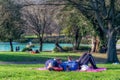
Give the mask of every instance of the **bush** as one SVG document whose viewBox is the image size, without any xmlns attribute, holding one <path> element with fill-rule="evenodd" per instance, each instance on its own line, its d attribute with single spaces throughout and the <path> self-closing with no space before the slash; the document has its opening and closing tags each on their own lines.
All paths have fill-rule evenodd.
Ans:
<svg viewBox="0 0 120 80">
<path fill-rule="evenodd" d="M 80 45 L 79 50 L 83 51 L 87 51 L 91 49 L 91 47 L 89 46 L 81 46 Z"/>
<path fill-rule="evenodd" d="M 23 48 L 22 52 L 28 51 L 32 51 L 32 48 L 28 47 L 24 47 L 26 48 Z"/>
<path fill-rule="evenodd" d="M 59 52 L 59 51 L 56 46 L 53 50 L 55 52 Z"/>
<path fill-rule="evenodd" d="M 68 51 L 72 51 L 74 49 L 71 47 L 63 47 L 63 49 L 67 52 Z"/>
<path fill-rule="evenodd" d="M 81 42 L 83 44 L 91 44 L 91 40 L 89 39 L 82 39 Z"/>
</svg>

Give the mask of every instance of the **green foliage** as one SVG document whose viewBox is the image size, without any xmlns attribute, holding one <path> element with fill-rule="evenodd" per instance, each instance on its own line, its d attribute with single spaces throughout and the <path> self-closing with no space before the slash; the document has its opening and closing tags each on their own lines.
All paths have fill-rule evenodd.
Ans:
<svg viewBox="0 0 120 80">
<path fill-rule="evenodd" d="M 63 48 L 66 52 L 71 51 L 74 49 L 71 47 L 63 47 Z"/>
<path fill-rule="evenodd" d="M 32 45 L 28 45 L 24 48 L 23 48 L 22 52 L 28 51 L 32 51 L 32 48 L 36 46 L 33 44 Z"/>
<path fill-rule="evenodd" d="M 11 51 L 13 51 L 13 46 L 12 41 L 16 39 L 20 39 L 21 35 L 24 33 L 23 24 L 23 20 L 21 18 L 21 11 L 20 13 L 21 9 L 21 5 L 16 3 L 14 2 L 16 1 L 10 0 L 2 0 L 1 3 L 0 8 L 1 12 L 0 17 L 0 30 L 1 28 L 0 33 L 1 33 L 0 36 L 0 40 L 4 41 L 5 40 L 9 40 L 10 44 Z"/>
<path fill-rule="evenodd" d="M 116 44 L 117 36 L 119 35 L 120 25 L 120 5 L 119 7 L 120 3 L 119 0 L 66 0 L 73 5 L 74 3 L 74 7 L 80 11 L 87 19 L 91 21 L 94 26 L 95 24 L 94 28 L 95 26 L 97 30 L 94 31 L 97 33 L 98 33 L 98 35 L 101 39 L 100 38 L 102 44 L 107 44 L 107 52 L 108 56 L 107 61 L 110 62 L 119 62 L 118 57 L 117 59 L 116 48 Z M 102 34 L 104 35 L 101 35 Z"/>
<path fill-rule="evenodd" d="M 92 48 L 89 46 L 80 46 L 79 49 L 81 51 L 88 51 Z"/>
<path fill-rule="evenodd" d="M 31 51 L 31 48 L 30 47 L 27 47 L 23 48 L 22 52 Z"/>
<path fill-rule="evenodd" d="M 89 44 L 87 45 L 91 44 L 91 39 L 87 38 L 88 39 L 85 38 L 81 40 L 81 44 Z"/>
<path fill-rule="evenodd" d="M 53 52 L 59 52 L 58 48 L 55 47 L 53 50 Z"/>
<path fill-rule="evenodd" d="M 0 17 L 1 23 L 0 29 L 1 29 L 0 33 L 3 33 L 1 34 L 0 35 L 0 39 L 4 40 L 5 39 L 9 39 L 7 40 L 12 39 L 16 39 L 20 38 L 21 34 L 23 34 L 24 31 L 23 28 L 22 24 L 23 26 L 23 21 L 21 19 L 21 12 L 20 14 L 21 5 L 17 4 L 12 0 L 3 0 L 5 1 L 1 1 L 1 5 L 2 9 L 1 7 L 1 13 Z"/>
<path fill-rule="evenodd" d="M 62 12 L 61 18 L 60 19 L 62 20 L 59 20 L 60 25 L 61 23 L 62 29 L 62 33 L 64 34 L 72 40 L 70 41 L 74 44 L 73 47 L 74 45 L 74 50 L 77 50 L 79 46 L 80 42 L 81 44 L 82 37 L 86 36 L 87 35 L 91 35 L 92 31 L 92 27 L 90 26 L 92 26 L 90 22 L 85 18 L 86 17 L 82 15 L 80 11 L 71 6 L 66 6 Z"/>
<path fill-rule="evenodd" d="M 74 37 L 75 35 L 76 28 L 78 30 L 80 30 L 79 33 L 80 36 L 85 36 L 89 31 L 89 35 L 92 28 L 90 27 L 92 26 L 88 20 L 77 10 L 73 8 L 72 7 L 73 10 L 72 11 L 68 11 L 68 15 L 70 16 L 66 17 L 65 15 L 64 19 L 65 21 L 63 23 L 63 27 L 64 25 L 63 29 L 63 33 L 70 37 Z M 64 16 L 64 13 L 63 14 Z"/>
</svg>

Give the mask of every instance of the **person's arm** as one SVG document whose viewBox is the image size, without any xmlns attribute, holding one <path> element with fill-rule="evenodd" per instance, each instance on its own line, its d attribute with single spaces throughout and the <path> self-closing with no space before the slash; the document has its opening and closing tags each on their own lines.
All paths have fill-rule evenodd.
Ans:
<svg viewBox="0 0 120 80">
<path fill-rule="evenodd" d="M 47 67 L 47 69 L 52 68 L 52 63 L 49 63 Z"/>
<path fill-rule="evenodd" d="M 59 63 L 55 62 L 53 63 L 54 65 L 53 69 L 56 71 L 62 71 L 63 69 L 61 65 Z"/>
</svg>

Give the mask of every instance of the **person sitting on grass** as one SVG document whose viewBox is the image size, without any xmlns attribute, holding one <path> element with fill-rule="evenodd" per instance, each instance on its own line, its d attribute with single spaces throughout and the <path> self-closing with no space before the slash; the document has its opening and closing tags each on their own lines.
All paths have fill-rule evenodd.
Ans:
<svg viewBox="0 0 120 80">
<path fill-rule="evenodd" d="M 51 71 L 62 71 L 64 69 L 60 66 L 62 62 L 63 61 L 59 58 L 57 58 L 48 63 L 47 69 Z"/>
</svg>

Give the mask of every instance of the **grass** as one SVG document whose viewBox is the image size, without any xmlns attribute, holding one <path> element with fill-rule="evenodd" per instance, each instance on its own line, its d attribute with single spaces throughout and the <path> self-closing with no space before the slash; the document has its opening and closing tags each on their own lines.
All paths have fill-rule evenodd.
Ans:
<svg viewBox="0 0 120 80">
<path fill-rule="evenodd" d="M 36 70 L 36 68 L 43 67 L 46 60 L 50 58 L 59 57 L 63 59 L 64 61 L 68 58 L 65 58 L 69 55 L 72 55 L 74 59 L 76 59 L 82 54 L 80 53 L 55 53 L 43 52 L 39 54 L 33 54 L 22 52 L 0 52 L 0 62 L 7 62 L 11 63 L 16 62 L 16 63 L 21 62 L 37 62 L 40 64 L 0 64 L 0 80 L 120 80 L 119 74 L 120 72 L 120 65 L 118 64 L 119 65 L 110 64 L 106 64 L 104 63 L 106 59 L 106 55 L 104 54 L 93 54 L 98 64 L 96 65 L 99 67 L 106 67 L 108 70 L 101 72 L 73 72 L 75 71 L 69 72 L 64 72 L 44 71 L 40 71 Z M 120 58 L 120 55 L 117 56 Z"/>
</svg>

